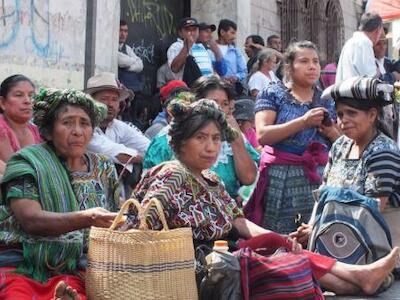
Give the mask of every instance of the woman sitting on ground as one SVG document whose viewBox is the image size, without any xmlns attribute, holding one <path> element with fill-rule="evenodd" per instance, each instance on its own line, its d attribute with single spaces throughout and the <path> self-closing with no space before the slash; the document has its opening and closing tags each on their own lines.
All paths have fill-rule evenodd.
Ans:
<svg viewBox="0 0 400 300">
<path fill-rule="evenodd" d="M 324 173 L 323 186 L 344 188 L 353 190 L 363 195 L 379 200 L 381 213 L 388 207 L 400 207 L 400 150 L 394 141 L 385 134 L 380 118 L 383 106 L 393 103 L 390 93 L 386 92 L 394 88 L 390 85 L 384 84 L 377 79 L 362 77 L 354 77 L 332 86 L 324 91 L 323 98 L 334 98 L 337 112 L 338 124 L 344 134 L 333 145 L 329 154 L 329 160 Z M 313 219 L 307 224 L 302 224 L 293 235 L 298 237 L 299 241 L 306 244 L 312 229 Z"/>
<path fill-rule="evenodd" d="M 255 181 L 257 173 L 257 164 L 259 159 L 259 155 L 255 149 L 248 143 L 243 135 L 237 135 L 234 139 L 228 142 L 223 140 L 221 150 L 215 163 L 212 168 L 222 180 L 230 196 L 236 199 L 238 195 L 239 188 L 243 185 L 250 185 Z M 240 128 L 232 113 L 234 105 L 234 94 L 230 86 L 214 75 L 209 77 L 200 77 L 195 83 L 192 90 L 195 95 L 196 99 L 206 98 L 214 100 L 226 114 L 228 123 L 240 132 Z M 174 153 L 168 142 L 169 139 L 168 134 L 169 127 L 165 127 L 152 141 L 146 153 L 143 164 L 144 168 L 148 169 L 162 162 L 174 159 Z"/>
<path fill-rule="evenodd" d="M 217 175 L 209 169 L 217 159 L 223 140 L 230 141 L 235 138 L 238 133 L 228 126 L 225 115 L 213 101 L 203 99 L 189 105 L 182 102 L 172 102 L 168 109 L 173 116 L 170 132 L 170 144 L 175 153 L 177 160 L 165 162 L 150 169 L 142 179 L 134 191 L 133 196 L 145 203 L 154 197 L 160 200 L 164 207 L 164 211 L 170 228 L 187 227 L 192 227 L 195 244 L 202 243 L 207 243 L 220 239 L 248 239 L 247 243 L 241 243 L 241 245 L 256 245 L 261 248 L 268 248 L 273 251 L 281 247 L 297 248 L 298 244 L 294 242 L 290 247 L 286 237 L 264 229 L 244 218 L 242 210 L 238 206 L 235 200 L 230 197 Z M 386 276 L 394 267 L 399 248 L 395 248 L 389 255 L 372 264 L 362 266 L 345 264 L 321 255 L 307 252 L 312 268 L 313 275 L 320 281 L 323 286 L 339 294 L 355 293 L 361 291 L 371 295 L 376 291 Z M 151 211 L 148 222 L 153 229 L 158 229 L 162 228 L 155 211 Z M 135 220 L 128 218 L 131 226 L 136 227 Z"/>
<path fill-rule="evenodd" d="M 105 106 L 96 102 L 88 95 L 76 90 L 48 90 L 42 89 L 36 97 L 34 105 L 34 121 L 46 142 L 22 149 L 8 161 L 6 171 L 0 187 L 0 260 L 1 264 L 0 273 L 0 299 L 49 299 L 53 297 L 57 299 L 85 299 L 84 281 L 78 277 L 81 259 L 86 250 L 86 239 L 90 226 L 109 227 L 117 214 L 109 212 L 117 210 L 119 203 L 118 181 L 113 163 L 98 154 L 86 152 L 87 146 L 92 136 L 93 129 L 106 114 Z M 15 262 L 15 254 L 21 256 Z"/>
<path fill-rule="evenodd" d="M 0 172 L 0 179 L 5 169 L 5 164 L 13 154 L 22 148 L 30 145 L 40 143 L 42 140 L 36 126 L 30 123 L 32 116 L 32 99 L 35 89 L 34 85 L 30 79 L 23 75 L 12 75 L 4 80 L 0 86 Z"/>
</svg>

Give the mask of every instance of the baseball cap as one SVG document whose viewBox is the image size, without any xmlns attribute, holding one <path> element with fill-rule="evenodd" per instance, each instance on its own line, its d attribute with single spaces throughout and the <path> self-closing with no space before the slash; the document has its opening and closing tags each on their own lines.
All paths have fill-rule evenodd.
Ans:
<svg viewBox="0 0 400 300">
<path fill-rule="evenodd" d="M 183 87 L 187 88 L 187 84 L 184 82 L 180 80 L 172 80 L 160 88 L 160 95 L 163 102 L 165 102 L 168 98 L 168 97 L 172 90 L 173 90 L 179 87 Z"/>
<path fill-rule="evenodd" d="M 187 27 L 194 26 L 199 27 L 199 23 L 198 22 L 195 18 L 187 17 L 186 18 L 182 18 L 179 22 L 178 27 L 178 29 L 181 29 Z"/>
<path fill-rule="evenodd" d="M 199 23 L 199 30 L 202 30 L 211 29 L 212 33 L 213 32 L 216 30 L 216 26 L 213 24 L 208 24 L 204 22 L 200 22 L 202 23 Z"/>
</svg>

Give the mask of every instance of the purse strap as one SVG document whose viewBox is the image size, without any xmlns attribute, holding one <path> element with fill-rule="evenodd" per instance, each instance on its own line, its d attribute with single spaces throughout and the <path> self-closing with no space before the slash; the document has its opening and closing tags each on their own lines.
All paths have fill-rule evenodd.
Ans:
<svg viewBox="0 0 400 300">
<path fill-rule="evenodd" d="M 140 220 L 139 229 L 142 230 L 148 230 L 148 226 L 146 222 L 146 218 L 152 206 L 155 206 L 159 218 L 163 226 L 163 230 L 169 230 L 169 229 L 163 209 L 163 206 L 159 200 L 155 198 L 150 199 L 146 207 L 142 207 L 139 202 L 135 199 L 132 198 L 125 201 L 122 206 L 118 214 L 115 218 L 112 224 L 109 229 L 114 231 L 118 224 L 124 221 L 125 215 L 129 209 L 130 205 L 134 205 L 138 212 L 139 222 Z"/>
</svg>

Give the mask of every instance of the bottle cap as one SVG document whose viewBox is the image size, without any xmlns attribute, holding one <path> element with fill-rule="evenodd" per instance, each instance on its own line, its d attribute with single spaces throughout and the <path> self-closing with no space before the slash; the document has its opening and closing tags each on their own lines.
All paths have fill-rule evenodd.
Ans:
<svg viewBox="0 0 400 300">
<path fill-rule="evenodd" d="M 225 240 L 218 240 L 214 241 L 214 247 L 228 247 L 228 242 Z"/>
</svg>

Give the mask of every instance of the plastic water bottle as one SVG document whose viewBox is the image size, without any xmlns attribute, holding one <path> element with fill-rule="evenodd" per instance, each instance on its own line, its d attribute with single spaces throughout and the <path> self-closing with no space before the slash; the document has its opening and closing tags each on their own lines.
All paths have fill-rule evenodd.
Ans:
<svg viewBox="0 0 400 300">
<path fill-rule="evenodd" d="M 228 242 L 225 240 L 218 240 L 214 241 L 213 251 L 224 253 L 228 254 L 229 252 Z"/>
<path fill-rule="evenodd" d="M 213 251 L 209 254 L 206 256 L 206 260 L 207 264 L 217 264 L 222 262 L 221 259 L 223 258 L 220 256 L 228 255 L 232 255 L 229 251 L 229 249 L 228 244 L 226 240 L 218 240 L 214 242 Z"/>
</svg>

